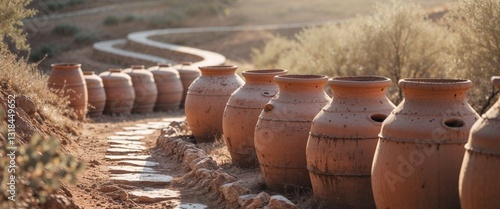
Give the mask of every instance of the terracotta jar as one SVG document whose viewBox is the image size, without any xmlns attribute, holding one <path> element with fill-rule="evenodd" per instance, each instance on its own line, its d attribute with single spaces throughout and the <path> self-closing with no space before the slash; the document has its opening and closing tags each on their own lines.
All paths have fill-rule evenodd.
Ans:
<svg viewBox="0 0 500 209">
<path fill-rule="evenodd" d="M 245 84 L 236 90 L 230 97 L 225 109 L 223 117 L 223 136 L 231 156 L 234 164 L 240 167 L 256 167 L 257 163 L 254 144 L 254 133 L 256 124 L 259 116 L 264 106 L 279 90 L 278 86 L 274 81 L 274 77 L 278 75 L 284 75 L 288 71 L 280 69 L 270 69 L 268 70 L 256 70 L 244 71 L 242 74 L 245 79 Z"/>
<path fill-rule="evenodd" d="M 468 142 L 465 146 L 466 151 L 461 169 L 459 184 L 459 190 L 461 205 L 461 209 L 497 208 L 500 204 L 500 183 L 498 176 L 500 172 L 500 99 L 472 126 L 469 137 Z M 492 83 L 500 90 L 500 77 L 496 76 L 492 78 Z"/>
<path fill-rule="evenodd" d="M 182 97 L 183 88 L 178 71 L 170 66 L 170 64 L 157 64 L 159 65 L 148 68 L 149 71 L 153 74 L 156 86 L 158 91 L 158 95 L 154 109 L 154 110 L 158 111 L 162 111 L 175 110 L 179 109 Z"/>
<path fill-rule="evenodd" d="M 177 69 L 180 76 L 183 87 L 183 91 L 180 108 L 184 108 L 185 101 L 186 97 L 189 87 L 193 81 L 201 75 L 201 73 L 199 69 L 194 66 L 189 62 L 183 62 Z"/>
<path fill-rule="evenodd" d="M 278 191 L 290 192 L 305 187 L 310 187 L 310 180 L 306 164 L 306 146 L 311 125 L 313 119 L 328 102 L 329 98 L 323 89 L 328 79 L 327 76 L 317 75 L 281 75 L 275 77 L 275 81 L 279 86 L 279 93 L 266 104 L 258 119 L 255 130 L 254 137 L 255 148 L 263 177 L 268 188 Z"/>
<path fill-rule="evenodd" d="M 187 93 L 185 105 L 185 113 L 187 121 L 197 142 L 212 142 L 216 139 L 220 139 L 222 135 L 222 120 L 225 107 L 231 94 L 245 82 L 235 73 L 237 66 L 231 65 L 223 65 L 221 66 L 210 66 L 198 67 L 201 71 L 201 76 L 196 79 L 190 86 Z"/>
<path fill-rule="evenodd" d="M 134 104 L 135 98 L 135 93 L 131 79 L 129 75 L 122 73 L 120 69 L 110 69 L 109 71 L 99 74 L 103 82 L 104 87 L 106 94 L 106 102 L 104 110 L 104 113 L 113 114 L 130 114 Z"/>
<path fill-rule="evenodd" d="M 52 70 L 49 76 L 48 81 L 48 87 L 56 90 L 61 92 L 63 96 L 68 97 L 70 102 L 70 106 L 74 109 L 76 116 L 80 119 L 84 119 L 87 113 L 88 109 L 88 94 L 86 84 L 83 73 L 81 69 L 81 64 L 71 63 L 58 63 L 51 65 Z"/>
<path fill-rule="evenodd" d="M 377 208 L 436 209 L 455 209 L 460 207 L 457 185 L 459 177 L 461 163 L 464 155 L 463 147 L 467 140 L 470 128 L 479 116 L 471 107 L 466 100 L 466 91 L 473 86 L 471 80 L 457 79 L 403 79 L 398 82 L 405 98 L 386 119 L 383 123 L 372 166 L 372 187 L 375 201 Z"/>
<path fill-rule="evenodd" d="M 131 68 L 124 69 L 122 72 L 127 74 L 131 77 L 135 93 L 135 99 L 134 106 L 131 112 L 139 113 L 143 113 L 152 112 L 156 102 L 158 93 L 153 74 L 149 71 L 144 69 L 144 65 L 132 65 Z"/>
<path fill-rule="evenodd" d="M 88 105 L 89 103 L 88 111 L 88 115 L 92 117 L 101 116 L 103 112 L 105 106 L 106 100 L 106 95 L 101 77 L 100 77 L 93 72 L 95 71 L 84 71 L 84 80 L 85 78 L 88 94 Z"/>
<path fill-rule="evenodd" d="M 371 166 L 382 122 L 391 112 L 395 107 L 385 94 L 387 89 L 391 84 L 391 80 L 385 77 L 371 76 L 359 76 L 355 77 L 337 77 L 329 80 L 328 84 L 333 92 L 333 98 L 330 103 L 323 108 L 313 120 L 306 149 L 307 166 L 309 173 L 315 198 L 334 208 L 358 208 L 362 209 L 375 208 L 371 186 Z"/>
</svg>

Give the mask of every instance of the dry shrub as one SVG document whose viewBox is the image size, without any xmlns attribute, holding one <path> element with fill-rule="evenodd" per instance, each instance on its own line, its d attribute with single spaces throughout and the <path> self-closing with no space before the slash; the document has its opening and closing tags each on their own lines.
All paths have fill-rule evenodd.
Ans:
<svg viewBox="0 0 500 209">
<path fill-rule="evenodd" d="M 474 86 L 470 92 L 469 102 L 480 114 L 484 113 L 494 102 L 499 93 L 489 81 L 492 76 L 500 74 L 500 1 L 496 0 L 464 0 L 455 6 L 446 17 L 451 30 L 455 35 L 452 46 L 451 55 L 447 58 L 450 65 L 450 69 L 447 73 L 451 76 L 465 77 L 473 81 Z"/>
<path fill-rule="evenodd" d="M 400 78 L 441 76 L 444 68 L 442 53 L 447 46 L 447 34 L 445 29 L 435 24 L 425 16 L 424 10 L 418 5 L 407 1 L 392 1 L 392 3 L 377 5 L 373 16 L 359 17 L 353 20 L 337 25 L 328 25 L 312 28 L 307 28 L 295 36 L 295 40 L 285 40 L 278 38 L 272 41 L 262 50 L 254 50 L 254 58 L 255 64 L 258 68 L 277 67 L 288 69 L 292 73 L 310 73 L 323 74 L 331 76 L 342 76 L 370 74 L 382 75 L 390 78 L 396 83 Z M 403 98 L 394 86 L 390 91 L 392 101 L 398 103 Z"/>
</svg>

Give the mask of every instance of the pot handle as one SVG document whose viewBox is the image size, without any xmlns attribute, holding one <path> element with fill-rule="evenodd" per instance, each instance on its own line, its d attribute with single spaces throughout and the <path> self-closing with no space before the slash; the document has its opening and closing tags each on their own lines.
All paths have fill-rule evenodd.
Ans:
<svg viewBox="0 0 500 209">
<path fill-rule="evenodd" d="M 273 105 L 268 103 L 268 104 L 265 105 L 263 109 L 264 109 L 264 112 L 268 112 L 274 109 L 274 106 Z"/>
</svg>

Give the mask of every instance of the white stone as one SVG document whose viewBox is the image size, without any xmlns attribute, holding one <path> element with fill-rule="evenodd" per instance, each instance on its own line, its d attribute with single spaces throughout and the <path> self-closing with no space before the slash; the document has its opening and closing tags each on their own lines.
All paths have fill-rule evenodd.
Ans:
<svg viewBox="0 0 500 209">
<path fill-rule="evenodd" d="M 108 169 L 111 174 L 116 174 L 135 173 L 157 173 L 159 172 L 149 167 L 130 166 L 108 166 Z"/>
<path fill-rule="evenodd" d="M 272 197 L 271 195 L 270 201 L 268 207 L 268 209 L 296 209 L 297 207 L 297 206 L 285 197 L 281 195 L 273 195 Z"/>
<path fill-rule="evenodd" d="M 107 160 L 145 160 L 153 157 L 150 155 L 106 155 L 105 158 Z"/>
<path fill-rule="evenodd" d="M 178 117 L 166 118 L 162 119 L 162 121 L 169 122 L 175 122 L 173 121 L 177 122 L 181 122 L 186 120 L 186 117 L 184 116 L 180 116 Z"/>
<path fill-rule="evenodd" d="M 130 197 L 136 199 L 136 202 L 143 203 L 150 203 L 168 200 L 175 199 L 180 199 L 180 192 L 178 191 L 171 190 L 167 189 L 163 189 L 153 188 L 145 187 L 147 188 L 135 190 L 128 192 Z"/>
<path fill-rule="evenodd" d="M 144 129 L 146 130 L 139 130 L 133 131 L 134 135 L 148 135 L 152 134 L 157 130 Z"/>
<path fill-rule="evenodd" d="M 132 144 L 111 144 L 110 147 L 115 148 L 131 149 L 134 150 L 141 150 L 143 151 L 148 149 L 149 148 L 142 145 Z"/>
<path fill-rule="evenodd" d="M 132 136 L 136 135 L 135 132 L 136 131 L 118 131 L 120 132 L 115 132 L 116 135 L 121 136 Z"/>
<path fill-rule="evenodd" d="M 119 184 L 123 184 L 139 186 L 154 185 L 160 186 L 161 185 L 167 185 L 173 180 L 172 176 L 160 174 L 155 174 L 144 173 L 140 174 L 112 174 L 110 175 L 110 179 L 114 182 Z"/>
<path fill-rule="evenodd" d="M 107 149 L 106 152 L 110 154 L 120 154 L 135 153 L 145 151 L 140 149 L 123 148 L 115 148 L 111 147 Z"/>
<path fill-rule="evenodd" d="M 184 203 L 174 208 L 175 209 L 204 209 L 209 207 L 207 206 L 202 204 L 194 203 Z"/>
<path fill-rule="evenodd" d="M 144 142 L 136 141 L 127 140 L 119 139 L 109 139 L 107 140 L 108 144 L 129 144 L 140 145 L 144 145 Z"/>
<path fill-rule="evenodd" d="M 128 165 L 137 166 L 150 167 L 154 167 L 159 165 L 159 163 L 151 161 L 135 160 L 123 160 L 118 162 L 119 165 Z"/>
<path fill-rule="evenodd" d="M 126 131 L 130 131 L 143 130 L 147 128 L 144 127 L 135 126 L 131 127 L 123 127 L 122 129 Z"/>
</svg>

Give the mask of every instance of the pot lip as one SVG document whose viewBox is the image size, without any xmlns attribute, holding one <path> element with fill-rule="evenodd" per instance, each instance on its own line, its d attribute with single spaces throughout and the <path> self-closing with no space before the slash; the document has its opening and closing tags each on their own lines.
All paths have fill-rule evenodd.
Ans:
<svg viewBox="0 0 500 209">
<path fill-rule="evenodd" d="M 131 64 L 130 69 L 138 70 L 136 69 L 145 69 L 145 65 L 142 65 L 138 64 L 136 65 L 132 65 Z"/>
<path fill-rule="evenodd" d="M 158 68 L 163 67 L 172 67 L 172 64 L 170 63 L 157 63 Z"/>
<path fill-rule="evenodd" d="M 406 78 L 404 79 L 400 79 L 398 82 L 399 87 L 406 89 L 412 89 L 433 90 L 433 91 L 440 90 L 457 90 L 468 89 L 472 87 L 472 81 L 467 79 L 455 78 Z"/>
<path fill-rule="evenodd" d="M 246 76 L 257 77 L 264 76 L 283 75 L 287 73 L 288 71 L 284 69 L 261 69 L 257 70 L 250 70 L 244 71 L 243 70 L 242 75 Z"/>
<path fill-rule="evenodd" d="M 201 66 L 197 67 L 201 70 L 206 71 L 211 71 L 213 72 L 218 71 L 235 70 L 239 67 L 235 65 L 214 65 L 212 66 Z"/>
<path fill-rule="evenodd" d="M 95 75 L 95 71 L 83 71 L 83 74 L 86 75 Z"/>
<path fill-rule="evenodd" d="M 51 64 L 52 69 L 53 68 L 64 69 L 68 69 L 81 68 L 81 64 L 79 63 L 55 63 Z"/>
<path fill-rule="evenodd" d="M 500 88 L 500 76 L 492 76 L 491 79 L 491 83 L 497 87 L 498 88 Z"/>
<path fill-rule="evenodd" d="M 360 76 L 342 76 L 331 78 L 328 80 L 328 84 L 332 86 L 339 86 L 352 87 L 356 86 L 371 87 L 371 86 L 376 87 L 386 87 L 390 86 L 392 82 L 391 79 L 383 76 L 367 75 L 364 75 Z"/>
<path fill-rule="evenodd" d="M 328 80 L 328 76 L 323 75 L 311 74 L 290 74 L 286 75 L 278 75 L 273 78 L 277 82 L 283 82 L 302 83 L 318 83 L 318 82 L 322 83 L 326 83 Z"/>
<path fill-rule="evenodd" d="M 121 73 L 122 71 L 122 69 L 116 68 L 112 68 L 107 70 L 112 73 L 114 72 L 117 73 Z"/>
</svg>

